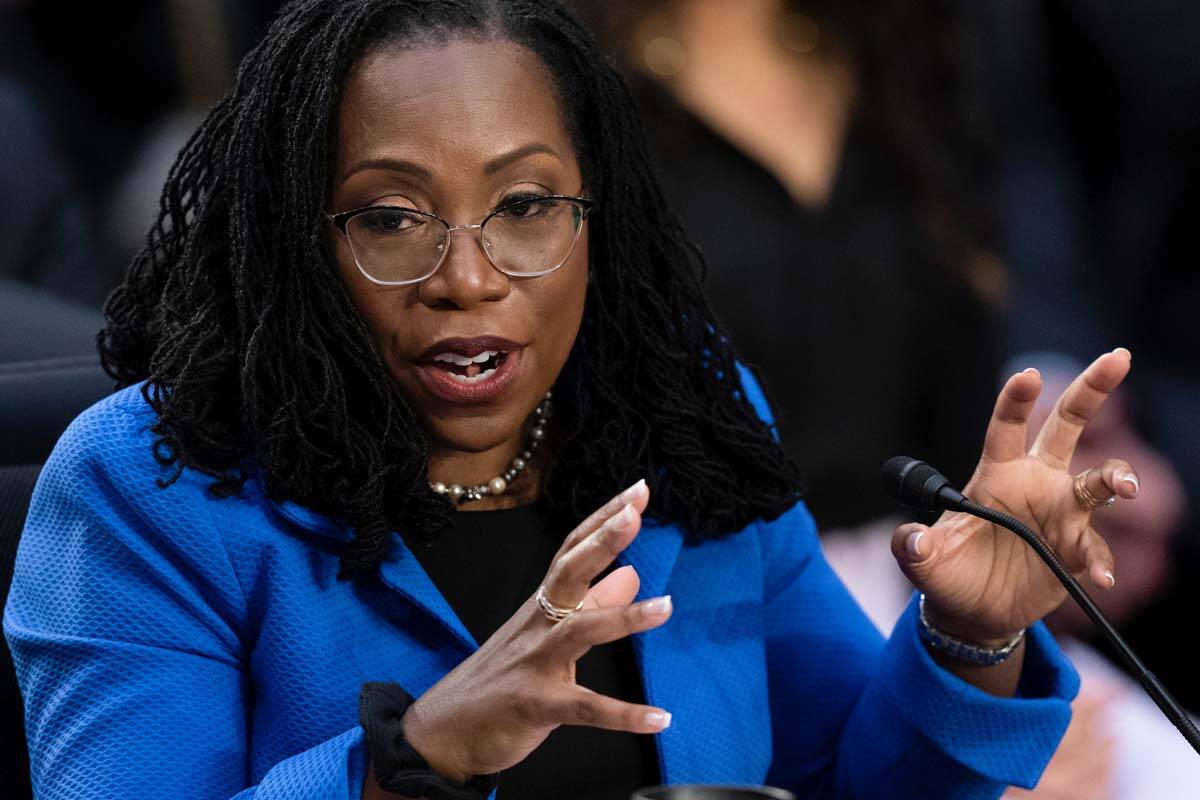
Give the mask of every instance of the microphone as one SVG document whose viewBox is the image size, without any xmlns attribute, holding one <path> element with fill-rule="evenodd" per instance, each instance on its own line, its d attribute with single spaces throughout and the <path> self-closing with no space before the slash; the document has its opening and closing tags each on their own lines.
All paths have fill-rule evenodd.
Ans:
<svg viewBox="0 0 1200 800">
<path fill-rule="evenodd" d="M 896 456 L 884 463 L 881 474 L 885 490 L 909 507 L 925 510 L 943 509 L 968 513 L 1014 532 L 1038 554 L 1116 651 L 1125 665 L 1164 714 L 1180 732 L 1196 752 L 1200 754 L 1200 732 L 1189 716 L 1133 651 L 1083 588 L 1048 545 L 1031 529 L 1013 517 L 1000 511 L 975 503 L 956 490 L 942 474 L 925 462 L 905 456 Z"/>
</svg>

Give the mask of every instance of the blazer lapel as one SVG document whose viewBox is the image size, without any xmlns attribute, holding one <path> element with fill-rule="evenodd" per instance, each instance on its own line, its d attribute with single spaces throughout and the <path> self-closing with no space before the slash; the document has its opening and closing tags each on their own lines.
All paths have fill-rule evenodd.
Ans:
<svg viewBox="0 0 1200 800">
<path fill-rule="evenodd" d="M 398 535 L 393 537 L 392 551 L 388 560 L 380 566 L 380 576 L 384 584 L 421 609 L 450 632 L 466 649 L 467 653 L 474 652 L 478 645 L 402 539 Z M 276 511 L 291 522 L 313 533 L 340 541 L 349 541 L 352 535 L 349 528 L 292 501 L 283 501 L 274 503 Z"/>
<path fill-rule="evenodd" d="M 637 600 L 652 598 L 666 593 L 670 575 L 681 550 L 683 539 L 682 531 L 674 526 L 644 520 L 642 529 L 634 540 L 618 558 L 620 565 L 632 565 L 641 579 Z M 680 677 L 666 674 L 660 654 L 663 643 L 658 631 L 652 630 L 632 636 L 632 644 L 641 674 L 647 704 L 656 705 L 665 701 L 670 682 Z M 687 738 L 669 730 L 655 737 L 662 781 L 668 783 L 674 768 L 686 754 Z"/>
</svg>

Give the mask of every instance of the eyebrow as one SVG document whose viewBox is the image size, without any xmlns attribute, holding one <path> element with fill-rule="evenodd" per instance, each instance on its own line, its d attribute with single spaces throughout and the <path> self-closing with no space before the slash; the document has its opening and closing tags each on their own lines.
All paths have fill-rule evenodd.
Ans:
<svg viewBox="0 0 1200 800">
<path fill-rule="evenodd" d="M 429 180 L 432 176 L 428 169 L 412 161 L 387 157 L 375 157 L 359 161 L 345 173 L 341 180 L 343 183 L 356 173 L 370 169 L 378 169 L 408 173 L 422 180 Z M 485 164 L 483 168 L 484 173 L 490 176 L 523 159 L 539 153 L 545 153 L 560 159 L 559 153 L 547 143 L 535 142 L 517 148 L 494 158 Z"/>
</svg>

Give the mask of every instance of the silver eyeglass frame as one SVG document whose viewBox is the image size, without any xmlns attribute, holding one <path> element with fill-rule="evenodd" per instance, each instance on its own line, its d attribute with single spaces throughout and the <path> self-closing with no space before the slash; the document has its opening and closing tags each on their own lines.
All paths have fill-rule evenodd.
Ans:
<svg viewBox="0 0 1200 800">
<path fill-rule="evenodd" d="M 562 267 L 573 253 L 593 204 L 590 198 L 578 196 L 550 194 L 533 197 L 524 197 L 502 205 L 490 211 L 479 224 L 454 225 L 436 213 L 398 205 L 374 204 L 332 214 L 327 211 L 324 215 L 346 239 L 356 266 L 362 276 L 375 284 L 385 286 L 400 286 L 417 284 L 432 277 L 444 263 L 450 250 L 451 233 L 462 230 L 482 230 L 489 220 L 508 209 L 538 201 L 559 200 L 571 202 L 580 208 L 580 222 L 570 246 L 560 262 L 549 268 L 535 272 L 512 272 L 496 264 L 482 240 L 482 233 L 477 237 L 481 250 L 493 268 L 507 276 L 517 278 L 536 277 L 548 274 Z M 446 228 L 445 245 L 435 266 L 426 274 L 418 278 L 399 281 L 386 281 L 373 277 L 362 267 L 347 230 L 347 225 L 354 217 L 367 212 L 381 209 L 400 210 L 439 221 Z"/>
</svg>

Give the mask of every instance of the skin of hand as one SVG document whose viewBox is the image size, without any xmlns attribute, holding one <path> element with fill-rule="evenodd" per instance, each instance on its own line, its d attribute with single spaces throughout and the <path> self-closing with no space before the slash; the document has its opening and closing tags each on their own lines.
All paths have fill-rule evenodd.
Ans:
<svg viewBox="0 0 1200 800">
<path fill-rule="evenodd" d="M 640 584 L 633 567 L 618 568 L 594 586 L 588 586 L 637 535 L 650 491 L 641 480 L 585 520 L 567 538 L 552 562 L 544 581 L 547 596 L 555 606 L 573 607 L 582 600 L 584 608 L 557 624 L 545 616 L 532 596 L 482 647 L 411 704 L 402 721 L 406 739 L 442 775 L 459 783 L 474 775 L 496 773 L 521 761 L 561 724 L 582 725 L 636 733 L 656 733 L 669 726 L 670 714 L 658 708 L 628 703 L 593 692 L 575 683 L 575 662 L 592 647 L 665 624 L 672 610 L 669 596 L 631 604 Z"/>
<path fill-rule="evenodd" d="M 1110 591 L 1095 597 L 1096 601 L 1109 619 L 1119 626 L 1126 622 L 1168 585 L 1171 579 L 1171 542 L 1186 517 L 1187 503 L 1181 479 L 1173 465 L 1141 436 L 1130 420 L 1123 389 L 1119 389 L 1104 405 L 1088 425 L 1080 439 L 1071 468 L 1073 474 L 1099 463 L 1106 453 L 1119 453 L 1136 466 L 1141 483 L 1137 503 L 1118 502 L 1110 508 L 1097 509 L 1092 524 L 1109 544 L 1115 560 L 1121 566 L 1121 578 Z M 1095 634 L 1092 623 L 1074 602 L 1063 603 L 1046 621 L 1053 631 L 1087 638 Z M 1031 430 L 1040 426 L 1052 410 L 1052 398 L 1065 389 L 1073 375 L 1061 370 L 1042 372 L 1045 387 L 1030 421 Z"/>
<path fill-rule="evenodd" d="M 1000 394 L 986 434 L 982 457 L 963 494 L 976 502 L 1008 512 L 1038 532 L 1083 585 L 1107 592 L 1113 585 L 1114 560 L 1107 544 L 1091 525 L 1091 513 L 1080 509 L 1073 491 L 1074 474 L 1069 469 L 1081 432 L 1128 373 L 1131 362 L 1130 351 L 1120 348 L 1099 357 L 1080 374 L 1059 398 L 1031 447 L 1027 447 L 1027 425 L 1042 387 L 1041 376 L 1032 368 L 1009 378 Z M 987 647 L 998 647 L 1059 606 L 1067 592 L 1031 548 L 1011 532 L 964 513 L 947 512 L 931 527 L 915 524 L 901 525 L 892 537 L 892 550 L 908 579 L 927 596 L 927 609 L 931 624 L 959 638 Z M 1099 499 L 1114 495 L 1129 501 L 1138 495 L 1139 481 L 1131 465 L 1121 460 L 1109 459 L 1089 472 L 1087 488 Z M 1019 673 L 1019 657 L 1015 655 L 1001 665 L 973 670 L 999 670 L 1006 664 L 1004 693 L 1012 693 Z"/>
<path fill-rule="evenodd" d="M 1118 688 L 1101 686 L 1092 687 L 1086 686 L 1072 704 L 1072 719 L 1063 739 L 1034 790 L 1011 788 L 1002 796 L 1007 800 L 1112 800 L 1113 762 L 1115 743 L 1108 731 L 1106 718 L 1109 704 L 1120 692 Z"/>
</svg>

